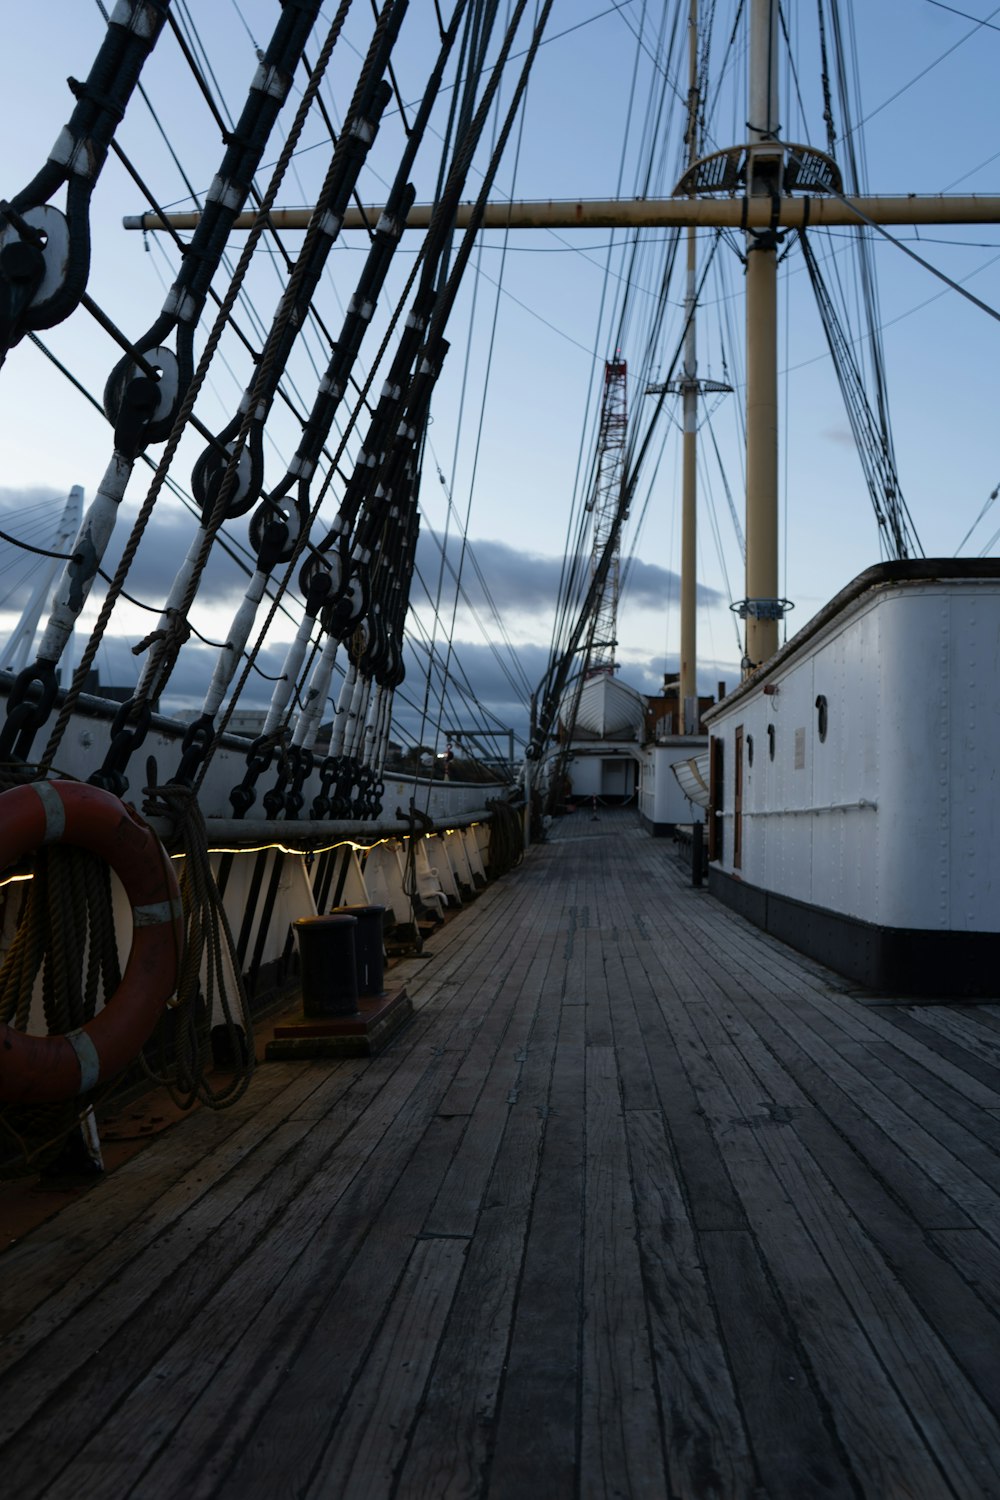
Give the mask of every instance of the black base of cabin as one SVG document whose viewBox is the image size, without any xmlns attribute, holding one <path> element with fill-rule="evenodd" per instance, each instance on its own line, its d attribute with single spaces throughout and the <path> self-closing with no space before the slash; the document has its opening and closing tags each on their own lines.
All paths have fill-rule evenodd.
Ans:
<svg viewBox="0 0 1000 1500">
<path fill-rule="evenodd" d="M 710 866 L 709 892 L 759 927 L 799 951 L 873 991 L 898 996 L 933 996 L 941 1000 L 995 997 L 1000 993 L 1000 933 L 939 931 L 882 927 L 754 887 Z"/>
<path fill-rule="evenodd" d="M 656 838 L 673 836 L 677 825 L 671 822 L 655 822 L 640 811 L 639 816 L 640 824 L 647 833 Z"/>
<path fill-rule="evenodd" d="M 556 815 L 570 815 L 577 813 L 590 814 L 596 797 L 598 814 L 602 808 L 614 808 L 633 805 L 637 794 L 633 791 L 626 793 L 604 794 L 579 794 L 567 796 L 564 804 L 556 808 Z"/>
</svg>

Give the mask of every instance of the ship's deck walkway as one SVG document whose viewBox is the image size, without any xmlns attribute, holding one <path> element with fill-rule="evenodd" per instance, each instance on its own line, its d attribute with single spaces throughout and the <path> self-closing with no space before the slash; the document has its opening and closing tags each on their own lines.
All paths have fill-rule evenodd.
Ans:
<svg viewBox="0 0 1000 1500">
<path fill-rule="evenodd" d="M 346 1500 L 561 1497 L 779 1498 L 1000 1496 L 1000 1007 L 872 1005 L 691 888 L 670 847 L 643 834 L 628 813 L 578 814 L 434 940 L 432 957 L 408 966 L 417 1019 L 376 1061 L 267 1065 L 233 1113 L 196 1113 L 0 1258 L 0 1476 L 11 1500 L 319 1496 Z"/>
</svg>

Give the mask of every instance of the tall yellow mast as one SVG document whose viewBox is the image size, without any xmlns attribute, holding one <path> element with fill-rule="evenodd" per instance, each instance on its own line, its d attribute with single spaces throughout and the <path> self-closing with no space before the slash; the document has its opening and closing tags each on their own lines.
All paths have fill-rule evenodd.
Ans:
<svg viewBox="0 0 1000 1500">
<path fill-rule="evenodd" d="M 778 623 L 784 608 L 778 597 L 778 407 L 776 285 L 776 232 L 770 228 L 747 232 L 746 306 L 747 366 L 746 403 L 746 597 L 740 610 L 746 621 L 744 669 L 751 669 L 777 652 Z M 783 190 L 784 151 L 773 147 L 780 133 L 776 58 L 777 0 L 751 0 L 750 16 L 748 197 L 774 201 Z"/>
<path fill-rule="evenodd" d="M 690 224 L 686 230 L 686 284 L 685 307 L 686 320 L 682 386 L 683 428 L 681 567 L 680 685 L 679 689 L 680 729 L 681 734 L 696 733 L 698 728 L 697 695 L 697 612 L 696 595 L 697 543 L 697 430 L 698 408 L 696 313 L 697 277 L 697 228 Z M 689 25 L 689 82 L 687 164 L 690 169 L 698 158 L 697 0 L 690 0 Z"/>
</svg>

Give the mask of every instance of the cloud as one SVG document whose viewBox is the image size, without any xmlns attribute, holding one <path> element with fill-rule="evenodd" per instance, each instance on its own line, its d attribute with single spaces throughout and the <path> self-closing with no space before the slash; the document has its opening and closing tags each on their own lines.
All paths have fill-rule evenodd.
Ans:
<svg viewBox="0 0 1000 1500">
<path fill-rule="evenodd" d="M 407 679 L 396 701 L 394 719 L 404 737 L 431 742 L 438 719 L 445 730 L 480 724 L 482 710 L 490 722 L 514 730 L 519 739 L 527 739 L 529 724 L 528 700 L 512 683 L 500 662 L 508 663 L 508 653 L 500 651 L 500 661 L 490 647 L 480 642 L 457 641 L 454 648 L 451 670 L 453 682 L 444 698 L 444 708 L 441 712 L 440 671 L 432 670 L 428 713 L 424 718 L 423 703 L 428 654 L 423 644 L 407 643 Z M 664 678 L 675 681 L 680 668 L 677 654 L 647 656 L 632 652 L 619 668 L 619 679 L 643 694 L 655 696 L 662 692 Z M 548 646 L 536 644 L 517 647 L 517 661 L 524 676 L 535 689 L 548 671 Z M 698 692 L 703 695 L 714 695 L 719 679 L 725 679 L 731 689 L 740 680 L 737 664 L 703 661 L 698 673 Z M 463 681 L 463 672 L 471 686 L 471 700 Z M 418 706 L 413 708 L 405 700 L 416 697 Z"/>
<path fill-rule="evenodd" d="M 521 633 L 534 631 L 545 620 L 544 639 L 557 606 L 564 569 L 563 559 L 519 548 L 501 540 L 475 539 L 464 554 L 460 538 L 448 537 L 441 597 L 450 602 L 460 568 L 465 599 L 488 622 L 493 607 Z M 149 519 L 125 584 L 127 593 L 156 612 L 160 609 L 195 535 L 196 518 L 172 496 L 163 498 Z M 0 528 L 17 539 L 41 547 L 51 546 L 66 497 L 49 489 L 23 490 L 0 489 Z M 213 551 L 193 612 L 195 622 L 208 635 L 219 638 L 244 592 L 247 573 L 218 545 Z M 678 600 L 679 588 L 675 572 L 636 558 L 623 569 L 623 597 L 631 608 L 662 610 Z M 0 542 L 0 567 L 6 567 L 6 609 L 20 612 L 45 561 L 35 555 Z M 426 527 L 420 537 L 417 562 L 420 578 L 413 582 L 413 601 L 418 606 L 429 596 L 438 597 L 442 539 Z M 141 485 L 135 485 L 136 499 L 123 502 L 102 568 L 113 575 L 130 534 L 141 499 Z M 246 521 L 235 521 L 230 531 L 235 541 L 246 543 Z M 702 604 L 718 603 L 719 593 L 702 585 L 698 593 Z M 576 573 L 584 581 L 589 577 L 589 558 L 578 559 Z M 99 579 L 92 594 L 95 600 L 103 596 L 105 585 Z"/>
<path fill-rule="evenodd" d="M 454 593 L 454 576 L 461 566 L 464 591 L 477 610 L 488 608 L 491 597 L 499 612 L 552 616 L 557 605 L 564 571 L 563 558 L 520 549 L 500 540 L 474 539 L 463 563 L 461 539 L 452 535 L 447 540 L 443 595 L 449 599 Z M 663 609 L 679 599 L 679 580 L 676 572 L 636 558 L 622 569 L 628 603 L 638 608 Z M 441 569 L 442 539 L 439 534 L 424 528 L 418 541 L 417 564 L 424 583 L 434 598 Z M 710 604 L 721 601 L 719 592 L 699 584 L 699 603 Z M 589 578 L 589 555 L 576 559 L 576 575 L 585 580 Z M 415 586 L 415 596 L 421 596 L 420 585 Z"/>
<path fill-rule="evenodd" d="M 47 559 L 27 549 L 31 547 L 52 551 L 67 497 L 48 488 L 16 490 L 0 487 L 0 528 L 15 540 L 11 542 L 0 540 L 0 567 L 6 568 L 7 588 L 2 591 L 6 608 L 22 608 L 41 570 L 48 565 Z M 128 594 L 159 610 L 196 534 L 196 518 L 169 494 L 155 508 L 142 537 L 125 585 Z M 245 586 L 246 574 L 219 548 L 215 548 L 210 562 L 211 604 L 236 604 Z M 102 565 L 102 571 L 112 577 L 133 527 L 141 501 L 141 485 L 135 485 L 136 498 L 123 501 Z M 93 591 L 99 596 L 106 586 L 99 579 Z M 246 536 L 245 523 L 234 533 L 241 538 Z M 87 494 L 84 503 L 86 508 L 93 496 Z"/>
<path fill-rule="evenodd" d="M 460 538 L 448 539 L 443 597 L 450 602 L 460 562 L 465 592 L 489 628 L 491 601 L 519 638 L 514 663 L 506 647 L 458 638 L 452 650 L 449 685 L 442 695 L 440 666 L 433 667 L 427 689 L 428 648 L 412 621 L 406 647 L 407 676 L 395 702 L 396 736 L 403 739 L 435 740 L 439 722 L 444 730 L 469 730 L 493 723 L 502 738 L 509 727 L 523 740 L 528 734 L 528 696 L 547 673 L 549 624 L 557 603 L 563 560 L 492 539 L 475 540 L 463 563 Z M 159 610 L 195 535 L 195 518 L 171 497 L 154 510 L 125 586 L 130 594 Z M 0 530 L 37 546 L 50 545 L 66 497 L 50 489 L 0 490 Z M 246 585 L 246 574 L 223 553 L 214 554 L 191 616 L 196 627 L 213 640 L 221 640 Z M 194 637 L 183 647 L 160 709 L 169 714 L 199 711 L 217 659 L 217 648 Z M 142 659 L 132 654 L 133 644 L 157 619 L 127 606 L 127 630 L 115 615 L 95 661 L 103 683 L 130 686 L 136 682 Z M 678 580 L 672 571 L 637 558 L 627 570 L 627 600 L 632 608 L 662 611 L 679 598 Z M 33 585 L 29 576 L 43 561 L 0 542 L 0 568 L 7 564 L 7 588 L 1 596 L 8 622 L 13 624 Z M 282 671 L 286 648 L 281 642 L 266 646 L 246 684 L 241 706 L 263 708 L 270 702 L 274 679 Z M 659 693 L 665 673 L 676 673 L 676 660 L 640 651 L 627 653 L 620 677 L 645 693 Z M 441 538 L 425 528 L 420 537 L 418 564 L 426 586 L 436 595 L 441 564 Z M 143 490 L 136 486 L 137 502 L 125 501 L 104 566 L 112 573 L 129 534 Z M 713 589 L 700 588 L 701 602 L 712 603 L 720 597 Z M 457 636 L 462 637 L 468 611 L 459 611 Z M 233 535 L 246 538 L 246 522 L 234 524 Z M 88 613 L 105 589 L 99 581 Z M 414 581 L 414 600 L 423 598 L 423 587 Z M 590 567 L 584 559 L 579 571 L 585 579 Z M 707 669 L 714 688 L 716 668 Z M 286 638 L 292 626 L 283 620 Z"/>
<path fill-rule="evenodd" d="M 648 563 L 634 556 L 627 564 L 623 564 L 623 584 L 622 597 L 632 606 L 661 610 L 672 604 L 679 605 L 680 589 L 680 577 L 676 572 Z M 728 601 L 723 593 L 704 584 L 697 583 L 697 601 L 699 605 L 710 606 Z"/>
<path fill-rule="evenodd" d="M 197 518 L 169 493 L 156 506 L 144 532 L 124 584 L 125 596 L 110 619 L 96 662 L 102 682 L 122 686 L 134 685 L 142 663 L 131 655 L 131 646 L 153 628 L 197 533 Z M 49 575 L 39 629 L 44 629 L 52 593 L 64 566 L 29 550 L 28 546 L 52 551 L 67 497 L 49 488 L 15 490 L 0 487 L 0 529 L 14 541 L 0 540 L 0 603 L 4 631 L 13 630 L 39 584 Z M 220 544 L 213 548 L 190 616 L 193 627 L 211 641 L 222 641 L 245 590 L 249 575 Z M 209 681 L 217 652 L 194 637 L 181 654 L 168 695 L 174 710 L 200 702 Z M 135 498 L 123 501 L 102 565 L 102 574 L 113 578 L 143 499 L 143 486 L 135 484 Z M 101 576 L 95 582 L 77 629 L 75 652 L 78 660 L 108 586 Z M 245 541 L 247 520 L 239 520 L 230 528 L 233 542 Z M 285 648 L 276 645 L 266 655 L 275 658 L 268 670 L 279 671 Z M 295 627 L 282 615 L 283 634 L 288 637 Z M 297 624 L 298 604 L 292 606 Z"/>
</svg>

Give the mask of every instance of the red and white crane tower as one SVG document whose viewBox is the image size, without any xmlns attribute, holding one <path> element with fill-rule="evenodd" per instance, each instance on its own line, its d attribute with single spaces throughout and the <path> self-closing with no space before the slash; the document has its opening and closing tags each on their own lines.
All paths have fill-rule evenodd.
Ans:
<svg viewBox="0 0 1000 1500">
<path fill-rule="evenodd" d="M 623 499 L 627 430 L 627 362 L 617 356 L 606 362 L 594 487 L 586 510 L 593 512 L 593 532 L 591 556 L 591 579 L 596 574 L 616 525 Z M 619 527 L 602 589 L 595 605 L 590 663 L 591 669 L 614 672 L 617 641 L 617 617 L 620 581 L 620 531 Z"/>
</svg>

